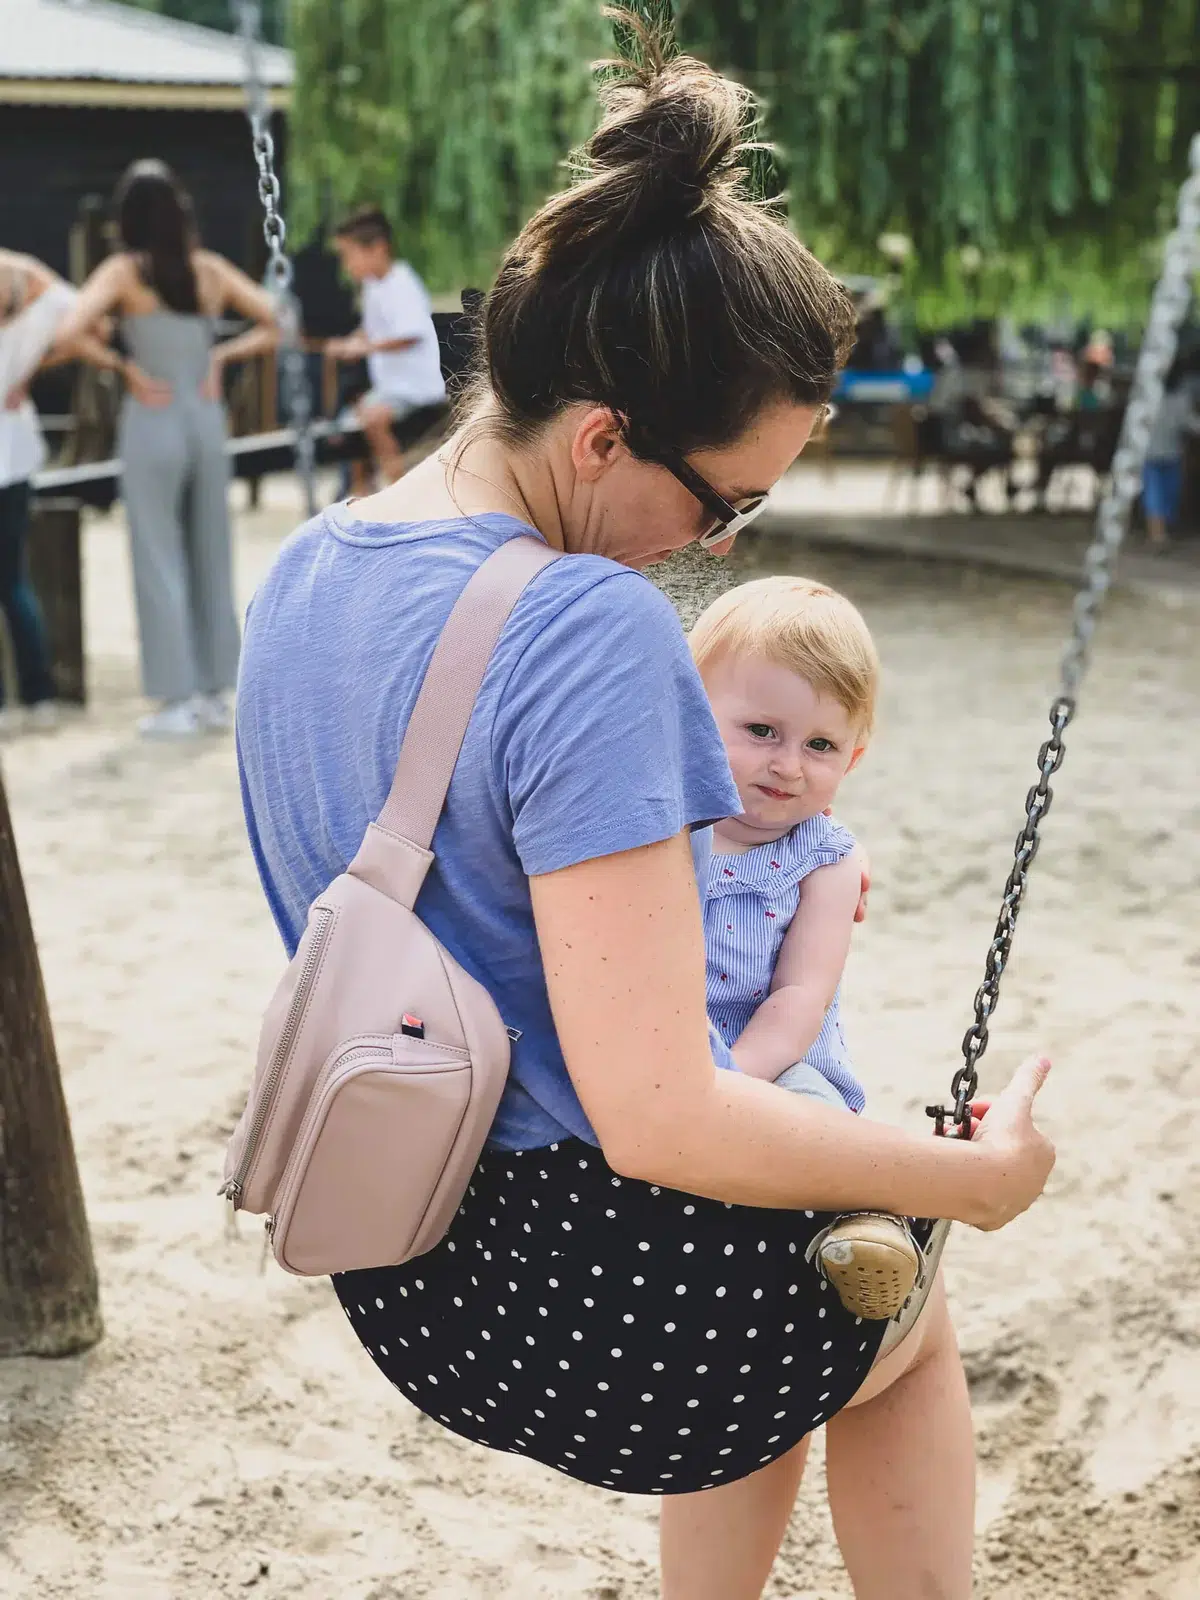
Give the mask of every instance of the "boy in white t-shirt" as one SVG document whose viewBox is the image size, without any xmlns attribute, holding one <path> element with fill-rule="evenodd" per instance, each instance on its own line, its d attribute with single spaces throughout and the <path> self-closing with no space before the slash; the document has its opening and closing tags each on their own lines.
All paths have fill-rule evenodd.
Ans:
<svg viewBox="0 0 1200 1600">
<path fill-rule="evenodd" d="M 385 482 L 392 482 L 404 472 L 404 460 L 392 432 L 392 424 L 421 408 L 442 403 L 446 394 L 428 293 L 409 263 L 393 260 L 391 225 L 382 211 L 373 208 L 357 210 L 334 231 L 333 241 L 344 270 L 362 289 L 362 324 L 349 337 L 327 341 L 326 354 L 338 361 L 366 360 L 372 388 L 357 401 L 353 412 L 364 428 L 376 466 Z"/>
</svg>

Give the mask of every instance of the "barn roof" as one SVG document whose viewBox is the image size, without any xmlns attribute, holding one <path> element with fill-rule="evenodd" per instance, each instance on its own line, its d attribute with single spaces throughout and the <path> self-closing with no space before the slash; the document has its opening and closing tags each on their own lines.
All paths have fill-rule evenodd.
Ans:
<svg viewBox="0 0 1200 1600">
<path fill-rule="evenodd" d="M 242 46 L 238 37 L 107 0 L 3 0 L 3 26 L 0 30 L 0 103 L 191 107 L 195 109 L 235 108 L 241 104 L 243 65 Z M 292 79 L 292 53 L 278 46 L 261 46 L 260 69 L 274 105 L 285 106 Z"/>
</svg>

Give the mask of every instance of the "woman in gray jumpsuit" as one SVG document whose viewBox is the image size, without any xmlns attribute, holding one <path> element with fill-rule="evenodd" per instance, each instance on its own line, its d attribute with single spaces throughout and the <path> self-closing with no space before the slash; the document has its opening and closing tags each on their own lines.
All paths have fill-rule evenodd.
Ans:
<svg viewBox="0 0 1200 1600">
<path fill-rule="evenodd" d="M 231 724 L 227 695 L 235 686 L 240 638 L 233 591 L 225 421 L 220 397 L 223 364 L 257 354 L 277 343 L 278 331 L 270 296 L 230 263 L 198 245 L 190 198 L 168 166 L 152 160 L 136 162 L 116 189 L 116 210 L 122 249 L 103 263 L 85 284 L 59 340 L 65 341 L 110 313 L 118 315 L 128 360 L 109 352 L 128 384 L 119 430 L 123 494 L 130 530 L 144 692 L 159 706 L 138 725 L 146 737 L 185 737 Z M 214 320 L 229 309 L 256 325 L 228 342 L 213 344 Z"/>
</svg>

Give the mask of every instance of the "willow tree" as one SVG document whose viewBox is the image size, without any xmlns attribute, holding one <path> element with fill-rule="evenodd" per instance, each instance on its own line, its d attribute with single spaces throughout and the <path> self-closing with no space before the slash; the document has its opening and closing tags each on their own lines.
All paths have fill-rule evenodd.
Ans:
<svg viewBox="0 0 1200 1600">
<path fill-rule="evenodd" d="M 292 0 L 291 39 L 297 59 L 297 79 L 290 121 L 290 211 L 295 232 L 307 235 L 333 211 L 362 202 L 381 204 L 399 226 L 405 253 L 436 288 L 488 281 L 500 251 L 527 215 L 559 181 L 559 163 L 590 129 L 594 116 L 589 63 L 613 47 L 596 0 L 341 0 Z"/>
<path fill-rule="evenodd" d="M 975 297 L 1024 301 L 1065 286 L 1083 294 L 1139 292 L 1185 165 L 1187 140 L 1200 126 L 1200 0 L 672 0 L 634 0 L 641 10 L 673 13 L 679 44 L 749 82 L 763 103 L 795 227 L 842 270 L 881 270 L 880 237 L 891 234 L 910 240 L 909 285 L 917 293 L 958 295 L 970 268 Z M 298 76 L 291 141 L 292 209 L 302 233 L 333 207 L 368 198 L 382 201 L 402 227 L 406 250 L 439 289 L 487 278 L 500 249 L 531 208 L 560 180 L 559 162 L 595 116 L 586 66 L 613 45 L 593 0 L 291 0 Z"/>
</svg>

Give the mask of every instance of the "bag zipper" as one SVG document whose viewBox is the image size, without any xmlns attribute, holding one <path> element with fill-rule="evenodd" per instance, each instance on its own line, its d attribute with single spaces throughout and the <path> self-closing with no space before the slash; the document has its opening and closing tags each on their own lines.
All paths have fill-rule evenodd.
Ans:
<svg viewBox="0 0 1200 1600">
<path fill-rule="evenodd" d="M 313 915 L 319 922 L 305 960 L 282 1031 L 272 1054 L 264 1086 L 238 1168 L 219 1193 L 227 1199 L 233 1212 L 240 1208 L 246 1178 L 257 1154 L 257 1147 L 273 1105 L 279 1081 L 295 1043 L 313 982 L 325 952 L 335 916 L 333 909 L 320 908 Z"/>
</svg>

